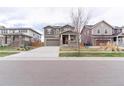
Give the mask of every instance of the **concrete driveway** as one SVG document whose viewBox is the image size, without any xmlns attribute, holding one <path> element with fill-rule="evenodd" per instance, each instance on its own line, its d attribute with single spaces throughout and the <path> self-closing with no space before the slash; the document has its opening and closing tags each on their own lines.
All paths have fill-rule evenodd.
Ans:
<svg viewBox="0 0 124 93">
<path fill-rule="evenodd" d="M 9 59 L 7 60 L 12 59 L 16 59 L 14 60 L 19 59 L 36 59 L 49 58 L 57 58 L 59 54 L 59 47 L 53 46 L 55 47 L 49 46 L 51 47 L 45 47 L 47 46 L 43 47 L 42 47 L 31 50 L 32 51 L 27 51 L 12 55 L 4 57 L 3 59 Z"/>
</svg>

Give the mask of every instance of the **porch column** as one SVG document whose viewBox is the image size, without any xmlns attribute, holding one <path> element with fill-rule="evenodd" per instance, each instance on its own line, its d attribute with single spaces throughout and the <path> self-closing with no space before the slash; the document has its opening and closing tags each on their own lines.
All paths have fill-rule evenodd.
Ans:
<svg viewBox="0 0 124 93">
<path fill-rule="evenodd" d="M 23 38 L 20 34 L 19 39 L 19 45 L 20 47 L 23 43 Z"/>
<path fill-rule="evenodd" d="M 10 40 L 11 44 L 14 42 L 13 39 L 14 36 L 11 36 L 11 42 Z"/>
<path fill-rule="evenodd" d="M 118 47 L 118 35 L 116 38 L 116 44 Z"/>
<path fill-rule="evenodd" d="M 2 37 L 1 42 L 2 46 L 4 44 L 5 38 L 6 37 Z"/>
<path fill-rule="evenodd" d="M 62 45 L 63 44 L 62 35 L 61 33 L 60 38 L 60 45 Z"/>
<path fill-rule="evenodd" d="M 70 46 L 70 39 L 71 41 L 70 37 L 70 33 L 68 36 L 68 43 Z"/>
</svg>

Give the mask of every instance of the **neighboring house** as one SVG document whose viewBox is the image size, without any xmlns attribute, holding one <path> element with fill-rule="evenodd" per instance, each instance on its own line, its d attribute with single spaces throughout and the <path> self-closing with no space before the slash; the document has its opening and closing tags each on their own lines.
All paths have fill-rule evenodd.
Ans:
<svg viewBox="0 0 124 93">
<path fill-rule="evenodd" d="M 104 21 L 100 21 L 102 22 L 99 22 L 94 25 L 85 25 L 81 32 L 81 40 L 85 45 L 89 45 L 98 46 L 101 45 L 99 44 L 106 45 L 107 42 L 116 43 L 116 44 L 121 46 L 124 45 L 124 27 L 111 26 L 111 25 Z"/>
<path fill-rule="evenodd" d="M 36 40 L 41 40 L 41 34 L 34 30 L 30 28 L 0 28 L 0 45 L 9 45 L 17 47 L 25 45 L 31 45 L 31 41 Z"/>
<path fill-rule="evenodd" d="M 73 27 L 69 25 L 64 25 L 66 26 L 48 26 L 44 27 L 44 38 L 45 46 L 68 46 L 73 47 L 77 46 L 77 38 L 78 40 L 77 35 L 79 35 L 75 32 L 74 31 L 74 27 Z"/>
</svg>

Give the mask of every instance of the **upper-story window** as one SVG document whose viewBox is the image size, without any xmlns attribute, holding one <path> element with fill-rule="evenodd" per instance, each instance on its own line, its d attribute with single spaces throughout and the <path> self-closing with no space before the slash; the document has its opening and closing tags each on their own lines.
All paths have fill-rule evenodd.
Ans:
<svg viewBox="0 0 124 93">
<path fill-rule="evenodd" d="M 91 34 L 90 33 L 89 29 L 87 32 L 87 35 Z"/>
<path fill-rule="evenodd" d="M 21 30 L 22 33 L 27 33 L 27 30 Z"/>
<path fill-rule="evenodd" d="M 19 33 L 19 30 L 14 30 L 14 33 Z"/>
<path fill-rule="evenodd" d="M 51 29 L 49 29 L 51 28 L 47 29 L 47 34 L 51 34 Z"/>
<path fill-rule="evenodd" d="M 35 36 L 35 33 L 33 33 L 33 36 Z"/>
<path fill-rule="evenodd" d="M 13 33 L 27 33 L 27 30 L 23 30 L 22 29 L 18 30 L 13 30 Z"/>
<path fill-rule="evenodd" d="M 19 29 L 19 33 L 22 33 L 21 29 L 20 31 Z"/>
<path fill-rule="evenodd" d="M 98 35 L 100 32 L 99 28 L 97 31 Z"/>
<path fill-rule="evenodd" d="M 59 29 L 56 29 L 56 34 L 59 34 Z"/>
<path fill-rule="evenodd" d="M 107 29 L 105 29 L 105 34 L 107 34 Z"/>
<path fill-rule="evenodd" d="M 124 28 L 122 28 L 122 33 L 124 33 Z"/>
<path fill-rule="evenodd" d="M 0 35 L 2 33 L 1 29 L 0 31 Z"/>
<path fill-rule="evenodd" d="M 7 30 L 2 30 L 1 33 L 3 34 L 7 33 Z"/>
<path fill-rule="evenodd" d="M 64 31 L 68 31 L 72 29 L 70 27 L 66 27 L 65 26 Z"/>
</svg>

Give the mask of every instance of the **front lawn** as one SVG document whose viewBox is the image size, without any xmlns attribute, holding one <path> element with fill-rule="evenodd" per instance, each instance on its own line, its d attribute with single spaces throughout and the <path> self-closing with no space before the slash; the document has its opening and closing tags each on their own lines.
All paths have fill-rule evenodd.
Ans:
<svg viewBox="0 0 124 93">
<path fill-rule="evenodd" d="M 82 48 L 80 49 L 80 53 L 77 52 L 79 51 L 75 48 L 60 48 L 59 56 L 62 57 L 124 57 L 124 51 L 106 51 L 99 48 Z"/>
<path fill-rule="evenodd" d="M 17 52 L 0 52 L 0 57 L 2 57 L 14 54 L 19 53 Z"/>
<path fill-rule="evenodd" d="M 0 51 L 17 51 L 17 49 L 13 47 L 7 46 L 2 47 L 4 46 L 0 46 Z"/>
<path fill-rule="evenodd" d="M 99 53 L 101 52 L 96 53 L 88 52 L 90 53 L 83 52 L 85 53 L 81 52 L 81 53 L 76 52 L 72 52 L 68 53 L 70 52 L 66 52 L 64 53 L 60 53 L 59 56 L 62 57 L 124 57 L 124 53 Z"/>
<path fill-rule="evenodd" d="M 19 47 L 19 48 L 8 46 L 0 46 L 0 57 L 2 57 L 14 54 L 18 53 L 22 51 L 27 51 L 32 49 L 34 48 L 24 47 Z"/>
</svg>

